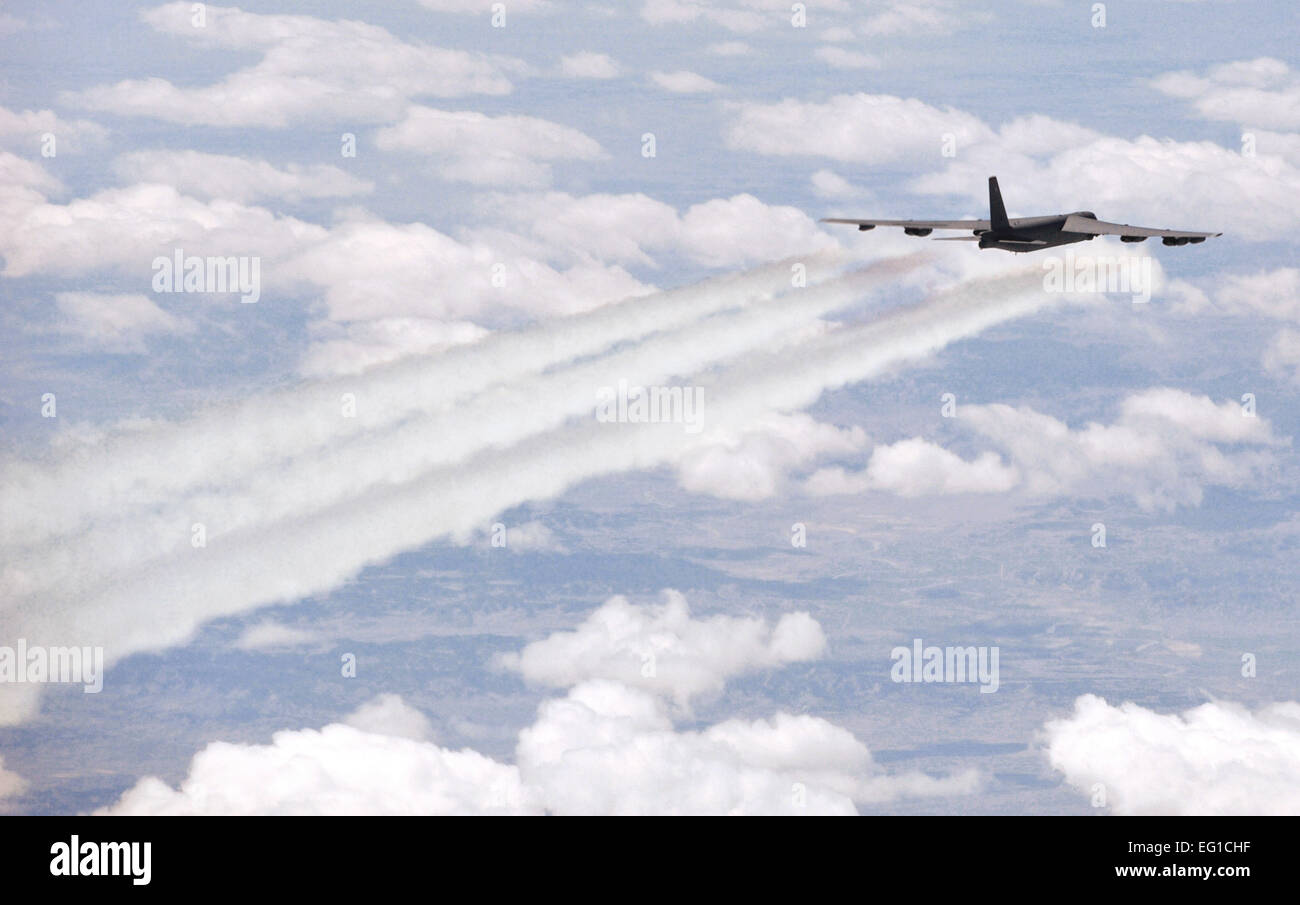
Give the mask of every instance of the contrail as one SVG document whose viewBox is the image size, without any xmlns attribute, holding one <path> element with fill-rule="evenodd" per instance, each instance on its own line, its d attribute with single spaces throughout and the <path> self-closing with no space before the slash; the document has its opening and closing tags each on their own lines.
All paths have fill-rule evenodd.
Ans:
<svg viewBox="0 0 1300 905">
<path fill-rule="evenodd" d="M 468 346 L 454 347 L 434 358 L 404 359 L 362 374 L 320 381 L 217 407 L 186 421 L 150 428 L 112 433 L 106 440 L 47 461 L 0 463 L 0 485 L 7 489 L 0 503 L 0 545 L 31 542 L 70 531 L 91 514 L 113 509 L 128 499 L 145 506 L 166 500 L 170 493 L 187 487 L 217 484 L 283 459 L 385 426 L 418 412 L 444 409 L 491 386 L 512 384 L 525 376 L 664 330 L 676 329 L 710 315 L 788 289 L 794 264 L 803 264 L 811 281 L 833 276 L 844 263 L 844 254 L 833 250 L 708 280 L 691 286 L 627 300 L 526 330 L 496 333 Z M 358 398 L 356 418 L 341 417 L 340 397 L 349 392 Z"/>
<path fill-rule="evenodd" d="M 205 549 L 186 549 L 125 573 L 87 595 L 28 601 L 11 613 L 12 631 L 34 643 L 102 645 L 109 663 L 135 652 L 184 643 L 202 623 L 262 606 L 331 591 L 366 567 L 441 537 L 466 537 L 485 526 L 498 512 L 528 501 L 548 498 L 592 477 L 670 465 L 710 440 L 708 434 L 692 435 L 671 424 L 600 424 L 593 420 L 567 421 L 556 429 L 532 433 L 520 443 L 489 448 L 464 461 L 436 467 L 413 480 L 383 487 L 299 519 L 287 519 L 220 538 Z M 1059 297 L 1042 293 L 1040 270 L 969 282 L 919 304 L 777 353 L 751 353 L 713 376 L 709 384 L 709 428 L 740 428 L 767 413 L 794 410 L 810 405 L 824 390 L 869 378 L 897 364 L 929 354 L 992 325 L 1036 311 Z M 10 686 L 0 690 L 0 719 L 20 719 L 34 708 L 35 700 Z M 571 390 L 560 383 L 558 405 Z"/>
<path fill-rule="evenodd" d="M 922 257 L 883 261 L 817 286 L 794 290 L 737 310 L 721 312 L 675 330 L 655 332 L 639 344 L 516 380 L 514 386 L 495 386 L 447 410 L 408 419 L 385 431 L 372 432 L 280 464 L 272 460 L 226 487 L 212 482 L 171 494 L 170 499 L 141 507 L 139 499 L 123 500 L 110 517 L 95 520 L 88 531 L 67 532 L 52 544 L 48 537 L 9 546 L 10 575 L 22 575 L 26 593 L 39 589 L 73 594 L 94 587 L 112 573 L 190 546 L 189 524 L 204 523 L 209 541 L 283 518 L 297 518 L 383 486 L 407 482 L 432 468 L 465 460 L 486 448 L 509 446 L 593 411 L 595 388 L 627 377 L 640 385 L 658 384 L 676 375 L 691 373 L 776 340 L 799 327 L 861 298 L 865 291 L 922 264 Z M 79 496 L 78 487 L 63 490 Z"/>
</svg>

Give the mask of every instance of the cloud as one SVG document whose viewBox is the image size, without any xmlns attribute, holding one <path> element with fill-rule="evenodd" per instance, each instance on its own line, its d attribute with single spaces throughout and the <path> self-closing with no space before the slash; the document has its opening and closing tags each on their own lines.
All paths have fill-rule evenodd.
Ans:
<svg viewBox="0 0 1300 905">
<path fill-rule="evenodd" d="M 12 215 L 44 200 L 42 192 L 54 192 L 62 190 L 62 184 L 39 164 L 5 151 L 0 151 L 0 204 L 7 215 Z"/>
<path fill-rule="evenodd" d="M 452 751 L 427 742 L 335 722 L 319 730 L 277 731 L 269 745 L 246 745 L 215 742 L 195 755 L 187 777 L 176 790 L 154 776 L 142 779 L 111 806 L 96 813 L 110 815 L 462 815 L 527 813 L 517 770 L 472 751 Z"/>
<path fill-rule="evenodd" d="M 622 269 L 588 260 L 560 269 L 524 253 L 515 254 L 504 242 L 460 241 L 421 223 L 393 224 L 365 216 L 338 223 L 319 242 L 305 243 L 297 254 L 285 257 L 277 272 L 292 285 L 321 288 L 330 318 L 340 322 L 369 321 L 390 318 L 430 318 L 448 322 L 471 320 L 511 309 L 526 312 L 532 317 L 578 313 L 623 298 L 646 294 L 652 290 Z"/>
<path fill-rule="evenodd" d="M 723 90 L 723 86 L 705 77 L 693 72 L 681 70 L 672 72 L 653 71 L 650 75 L 652 81 L 660 87 L 672 93 L 689 94 L 711 93 Z"/>
<path fill-rule="evenodd" d="M 592 679 L 608 679 L 670 697 L 681 708 L 687 708 L 692 697 L 720 692 L 728 678 L 789 663 L 819 659 L 827 642 L 819 625 L 805 612 L 786 613 L 773 627 L 761 619 L 717 615 L 708 619 L 693 619 L 684 596 L 668 590 L 660 607 L 636 607 L 622 597 L 611 598 L 572 632 L 559 632 L 500 659 L 501 665 L 522 675 L 529 682 L 567 688 Z"/>
<path fill-rule="evenodd" d="M 311 198 L 350 197 L 373 191 L 373 183 L 353 176 L 338 167 L 323 164 L 305 165 L 290 163 L 279 169 L 266 161 L 187 150 L 181 151 L 154 150 L 130 152 L 120 156 L 114 161 L 114 170 L 120 179 L 127 181 L 165 184 L 191 196 L 209 199 L 224 199 L 244 204 L 263 199 L 281 199 L 293 202 Z"/>
<path fill-rule="evenodd" d="M 260 651 L 290 649 L 318 643 L 321 638 L 314 632 L 285 625 L 268 620 L 263 620 L 245 629 L 233 645 L 238 649 L 248 651 Z"/>
<path fill-rule="evenodd" d="M 895 0 L 888 8 L 869 16 L 860 24 L 859 29 L 864 36 L 871 37 L 895 36 L 920 32 L 948 32 L 963 24 L 964 19 L 959 12 L 966 13 L 970 11 L 949 0 Z"/>
<path fill-rule="evenodd" d="M 824 102 L 809 102 L 787 99 L 775 103 L 743 102 L 733 105 L 734 117 L 725 134 L 730 148 L 771 155 L 825 157 L 845 162 L 876 165 L 906 158 L 930 156 L 939 163 L 943 134 L 952 133 L 960 147 L 992 137 L 992 130 L 977 118 L 949 107 L 936 108 L 919 100 L 861 93 L 835 96 Z"/>
<path fill-rule="evenodd" d="M 1032 114 L 1014 119 L 1002 125 L 998 131 L 996 144 L 1006 151 L 1035 156 L 1065 151 L 1097 140 L 1103 137 L 1101 133 L 1073 122 L 1059 120 L 1039 114 Z"/>
<path fill-rule="evenodd" d="M 678 251 L 682 245 L 680 215 L 672 206 L 643 194 L 592 194 L 580 196 L 553 191 L 526 193 L 497 193 L 483 198 L 482 214 L 510 225 L 514 237 L 504 241 L 522 241 L 534 243 L 521 245 L 520 251 L 534 251 L 543 248 L 561 249 L 567 261 L 597 260 L 620 265 L 634 264 L 654 267 L 657 253 L 666 250 Z M 497 241 L 499 233 L 482 229 L 469 233 L 486 241 Z"/>
<path fill-rule="evenodd" d="M 907 796 L 947 796 L 969 794 L 978 787 L 978 776 L 969 772 L 939 779 L 915 772 L 887 776 L 875 765 L 868 748 L 846 730 L 817 717 L 779 713 L 767 720 L 728 720 L 699 731 L 675 731 L 661 703 L 646 691 L 600 679 L 577 686 L 564 698 L 543 702 L 536 724 L 521 732 L 517 756 L 522 775 L 542 789 L 548 812 L 561 815 L 713 814 L 718 815 L 802 814 L 853 815 L 853 801 L 880 802 Z"/>
<path fill-rule="evenodd" d="M 334 345 L 308 353 L 307 371 L 314 373 L 336 365 L 339 371 L 355 370 L 404 352 L 472 338 L 476 329 L 464 322 L 486 316 L 497 320 L 509 309 L 526 311 L 531 317 L 575 311 L 651 291 L 621 268 L 584 259 L 561 270 L 520 250 L 520 237 L 498 237 L 494 243 L 462 242 L 420 223 L 392 224 L 352 211 L 327 228 L 257 207 L 221 199 L 203 201 L 184 195 L 171 186 L 147 183 L 106 190 L 62 204 L 49 202 L 41 192 L 57 190 L 57 183 L 37 165 L 0 152 L 0 244 L 5 276 L 51 275 L 74 276 L 110 271 L 148 287 L 150 263 L 159 255 L 170 258 L 178 247 L 188 255 L 245 256 L 259 260 L 263 303 L 273 303 L 287 295 L 323 292 L 327 317 L 342 324 L 384 320 L 388 323 L 345 336 L 332 329 L 322 331 L 321 341 Z M 414 336 L 393 336 L 403 321 L 440 321 Z M 534 244 L 528 249 L 545 258 L 571 255 L 569 250 Z M 377 348 L 392 336 L 388 351 Z"/>
<path fill-rule="evenodd" d="M 834 249 L 839 244 L 803 211 L 790 206 L 766 204 L 749 193 L 692 205 L 680 214 L 674 207 L 642 194 L 595 194 L 576 197 L 562 192 L 500 193 L 484 200 L 483 214 L 510 223 L 512 229 L 537 245 L 519 244 L 519 252 L 537 254 L 554 248 L 566 262 L 598 260 L 625 265 L 658 266 L 659 256 L 665 254 L 711 268 L 731 268 Z M 499 246 L 513 240 L 497 231 L 478 230 L 468 234 Z"/>
<path fill-rule="evenodd" d="M 366 732 L 419 741 L 432 741 L 434 736 L 432 725 L 424 714 L 407 704 L 398 694 L 386 693 L 378 696 L 360 707 L 343 720 L 344 724 Z"/>
<path fill-rule="evenodd" d="M 52 327 L 58 332 L 75 335 L 99 350 L 137 354 L 146 352 L 145 337 L 192 332 L 193 327 L 190 323 L 163 310 L 150 298 L 142 294 L 110 294 L 91 292 L 59 292 L 54 295 L 59 318 Z"/>
<path fill-rule="evenodd" d="M 48 109 L 38 111 L 28 110 L 18 112 L 0 106 L 0 144 L 24 150 L 32 155 L 45 152 L 44 144 L 47 133 L 55 137 L 54 152 L 83 153 L 102 144 L 107 138 L 108 130 L 99 124 L 86 120 L 69 120 L 61 118 Z"/>
<path fill-rule="evenodd" d="M 560 70 L 564 76 L 572 78 L 597 79 L 612 79 L 620 75 L 620 67 L 609 55 L 595 52 L 581 52 L 561 57 Z"/>
<path fill-rule="evenodd" d="M 1145 510 L 1171 510 L 1180 505 L 1199 505 L 1206 486 L 1249 487 L 1260 482 L 1276 463 L 1270 448 L 1281 445 L 1265 418 L 1245 415 L 1239 402 L 1214 403 L 1210 398 L 1163 386 L 1130 394 L 1121 403 L 1118 418 L 1110 425 L 1091 422 L 1078 429 L 1026 407 L 1015 408 L 1002 404 L 960 406 L 955 423 L 990 441 L 1006 455 L 1006 463 L 996 452 L 986 451 L 970 462 L 920 437 L 874 448 L 866 470 L 852 474 L 838 468 L 820 470 L 809 479 L 808 490 L 815 494 L 858 493 L 867 490 L 888 490 L 904 496 L 1021 490 L 1034 495 L 1052 496 L 1067 493 L 1128 494 Z"/>
<path fill-rule="evenodd" d="M 1174 309 L 1180 313 L 1198 316 L 1207 313 L 1254 319 L 1268 325 L 1273 331 L 1261 356 L 1261 365 L 1266 372 L 1287 381 L 1300 381 L 1300 334 L 1290 324 L 1300 324 L 1300 269 L 1292 267 L 1280 267 L 1251 273 L 1221 273 L 1203 287 L 1187 281 L 1178 281 L 1170 287 L 1177 301 Z M 1281 321 L 1289 325 L 1278 329 L 1268 321 Z"/>
<path fill-rule="evenodd" d="M 464 542 L 471 545 L 488 544 L 514 552 L 550 552 L 561 553 L 566 552 L 563 545 L 548 526 L 536 519 L 520 524 L 507 526 L 500 523 L 493 523 L 488 530 L 470 537 L 464 538 Z"/>
<path fill-rule="evenodd" d="M 1273 337 L 1263 355 L 1262 363 L 1267 371 L 1280 376 L 1294 383 L 1300 381 L 1300 331 L 1290 328 L 1284 328 Z"/>
<path fill-rule="evenodd" d="M 203 202 L 166 185 L 146 183 L 102 191 L 61 204 L 48 201 L 42 193 L 59 189 L 58 183 L 37 165 L 0 151 L 0 251 L 8 277 L 35 275 L 79 276 L 110 271 L 147 288 L 150 263 L 158 256 L 171 257 L 179 247 L 188 255 L 245 256 L 259 260 L 263 304 L 274 304 L 289 296 L 323 294 L 322 320 L 312 325 L 312 342 L 300 366 L 305 374 L 355 373 L 379 363 L 481 337 L 486 322 L 569 313 L 653 291 L 621 268 L 578 255 L 555 234 L 527 237 L 499 230 L 486 240 L 461 241 L 420 223 L 392 224 L 358 211 L 346 211 L 328 228 L 258 207 L 219 198 Z M 758 244 L 747 248 L 702 224 L 685 232 L 672 208 L 663 205 L 673 229 L 716 264 L 742 263 L 777 246 L 780 236 L 764 235 Z M 739 198 L 720 211 L 757 216 L 804 245 L 834 243 L 805 216 L 791 208 L 768 207 Z M 637 236 L 638 223 L 630 218 L 615 224 L 627 236 Z M 747 226 L 746 236 L 763 227 L 761 222 Z M 207 302 L 220 306 L 222 297 L 212 295 Z"/>
<path fill-rule="evenodd" d="M 629 274 L 620 261 L 658 267 L 663 254 L 708 267 L 732 267 L 837 246 L 806 214 L 792 207 L 767 205 L 747 194 L 698 204 L 682 212 L 642 195 L 590 195 L 495 193 L 480 208 L 486 219 L 503 225 L 464 231 L 459 239 L 420 223 L 390 223 L 359 210 L 341 210 L 332 225 L 324 226 L 222 196 L 203 201 L 158 182 L 142 182 L 58 203 L 44 196 L 62 186 L 37 164 L 0 151 L 0 249 L 6 277 L 112 275 L 147 288 L 150 262 L 181 249 L 188 255 L 254 258 L 258 260 L 263 304 L 321 298 L 300 369 L 304 374 L 357 373 L 376 364 L 473 340 L 486 329 L 521 320 L 574 313 L 655 290 Z M 123 172 L 170 179 L 200 192 L 209 177 L 206 167 L 215 163 L 213 187 L 235 181 L 237 194 L 307 191 L 315 171 L 267 170 L 262 164 L 204 155 L 157 156 L 127 157 Z M 552 150 L 542 145 L 523 151 L 547 157 L 574 152 L 561 131 Z M 432 110 L 420 109 L 405 124 L 415 126 Z M 204 303 L 221 307 L 224 298 L 210 295 Z M 195 164 L 164 172 L 172 163 Z M 353 187 L 345 181 L 330 190 Z"/>
<path fill-rule="evenodd" d="M 808 490 L 816 495 L 856 494 L 871 490 L 884 490 L 906 497 L 941 494 L 1006 492 L 1020 482 L 1017 470 L 1004 465 L 996 453 L 986 452 L 969 462 L 934 444 L 918 437 L 887 445 L 878 446 L 872 452 L 867 468 L 862 473 L 851 474 L 838 467 L 819 470 L 808 480 Z"/>
<path fill-rule="evenodd" d="M 1216 279 L 1214 286 L 1214 304 L 1218 310 L 1231 314 L 1258 314 L 1274 319 L 1300 323 L 1300 268 L 1280 267 L 1275 269 L 1243 274 L 1225 274 Z"/>
<path fill-rule="evenodd" d="M 381 129 L 376 136 L 376 145 L 384 150 L 425 154 L 435 159 L 435 171 L 444 179 L 491 185 L 544 184 L 550 181 L 549 163 L 562 160 L 596 160 L 605 156 L 599 144 L 578 130 L 533 117 L 511 115 L 494 117 L 470 111 L 450 112 L 413 105 L 400 123 Z"/>
<path fill-rule="evenodd" d="M 101 814 L 801 814 L 855 814 L 854 802 L 882 802 L 902 797 L 970 794 L 980 781 L 973 771 L 937 778 L 919 772 L 887 773 L 875 764 L 868 747 L 846 730 L 818 717 L 780 712 L 765 720 L 728 719 L 698 731 L 678 731 L 662 696 L 679 697 L 719 688 L 728 676 L 817 657 L 826 644 L 819 625 L 804 613 L 787 614 L 770 630 L 762 620 L 719 616 L 704 620 L 692 619 L 683 597 L 668 591 L 663 607 L 638 607 L 613 597 L 573 632 L 560 632 L 525 647 L 513 662 L 527 677 L 571 688 L 565 696 L 542 701 L 534 722 L 519 733 L 515 765 L 502 764 L 470 750 L 451 751 L 434 744 L 428 719 L 393 694 L 379 696 L 342 721 L 320 729 L 277 732 L 269 745 L 212 744 L 197 754 L 178 790 L 153 777 L 141 780 Z M 646 677 L 641 654 L 653 654 L 662 683 Z"/>
<path fill-rule="evenodd" d="M 1161 714 L 1128 702 L 1113 707 L 1100 697 L 1085 694 L 1076 700 L 1072 715 L 1047 722 L 1044 728 L 1049 762 L 1072 786 L 1091 797 L 1098 782 L 1104 787 L 1105 801 L 1113 813 L 1124 815 L 1300 815 L 1300 703 L 1290 702 L 1267 705 L 1253 712 L 1231 702 L 1210 702 L 1178 714 Z"/>
<path fill-rule="evenodd" d="M 853 184 L 838 174 L 828 169 L 820 169 L 811 174 L 810 181 L 813 191 L 818 197 L 826 199 L 843 200 L 867 197 L 869 193 L 864 188 Z"/>
<path fill-rule="evenodd" d="M 835 245 L 835 240 L 825 235 L 803 212 L 791 207 L 767 205 L 751 195 L 741 194 L 728 199 L 716 199 L 691 206 L 682 216 L 680 244 L 684 253 L 705 266 L 718 267 L 782 258 L 794 253 L 825 250 Z"/>
<path fill-rule="evenodd" d="M 1300 166 L 1300 133 L 1282 133 L 1265 130 L 1255 129 L 1243 135 L 1242 151 L 1246 152 L 1249 146 L 1248 142 L 1253 141 L 1255 153 L 1283 158 L 1293 166 Z"/>
<path fill-rule="evenodd" d="M 103 190 L 65 204 L 54 204 L 31 192 L 4 205 L 9 216 L 0 221 L 0 253 L 5 260 L 4 276 L 17 277 L 35 274 L 78 275 L 111 268 L 135 276 L 142 286 L 149 286 L 150 264 L 156 255 L 169 255 L 179 246 L 189 254 L 247 255 L 262 258 L 277 258 L 306 243 L 325 238 L 327 229 L 263 209 L 222 200 L 202 201 L 182 195 L 170 186 L 145 183 L 127 187 Z"/>
<path fill-rule="evenodd" d="M 518 552 L 529 551 L 544 551 L 563 552 L 563 547 L 550 529 L 543 523 L 534 520 L 518 525 L 508 527 L 506 532 L 507 548 Z"/>
<path fill-rule="evenodd" d="M 702 444 L 684 457 L 678 468 L 679 483 L 686 489 L 723 498 L 752 501 L 771 497 L 783 488 L 789 471 L 824 455 L 846 455 L 860 450 L 866 441 L 864 432 L 858 427 L 843 429 L 816 421 L 805 413 L 769 415 L 737 431 L 714 430 L 705 437 Z"/>
<path fill-rule="evenodd" d="M 1238 61 L 1211 67 L 1203 77 L 1186 70 L 1166 73 L 1152 80 L 1152 86 L 1167 95 L 1188 100 L 1200 116 L 1207 119 L 1277 129 L 1300 129 L 1300 74 L 1278 59 L 1263 57 L 1252 60 Z"/>
<path fill-rule="evenodd" d="M 1073 431 L 1060 421 L 1025 408 L 1015 409 L 1005 405 L 963 406 L 958 419 L 1005 450 L 1022 472 L 1025 487 L 1031 492 L 1053 494 L 1087 487 L 1098 493 L 1130 493 L 1142 508 L 1169 510 L 1180 504 L 1199 505 L 1205 486 L 1247 487 L 1267 473 L 1274 460 L 1268 448 L 1278 444 L 1266 419 L 1245 416 L 1240 403 L 1231 400 L 1218 405 L 1208 398 L 1172 388 L 1156 388 L 1129 395 L 1122 403 L 1119 417 L 1111 426 L 1092 423 Z"/>
<path fill-rule="evenodd" d="M 134 79 L 62 94 L 65 103 L 126 116 L 141 116 L 189 125 L 282 128 L 294 123 L 316 120 L 368 123 L 395 120 L 413 99 L 428 97 L 458 97 L 473 94 L 502 95 L 513 90 L 509 75 L 524 72 L 524 64 L 507 58 L 403 42 L 383 28 L 351 20 L 331 21 L 302 15 L 261 15 L 231 7 L 205 6 L 206 23 L 196 27 L 191 3 L 181 1 L 143 11 L 142 19 L 161 33 L 193 42 L 198 48 L 261 52 L 262 58 L 254 65 L 237 70 L 215 84 L 195 87 L 180 86 L 161 78 Z"/>
</svg>

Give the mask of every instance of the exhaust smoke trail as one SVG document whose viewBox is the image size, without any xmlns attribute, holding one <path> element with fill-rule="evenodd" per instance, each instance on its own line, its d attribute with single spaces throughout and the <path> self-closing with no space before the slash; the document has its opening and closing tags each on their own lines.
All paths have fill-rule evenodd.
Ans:
<svg viewBox="0 0 1300 905">
<path fill-rule="evenodd" d="M 745 321 L 745 312 L 700 321 L 698 343 L 672 358 L 676 334 L 655 334 L 644 342 L 653 354 L 634 348 L 526 380 L 524 386 L 504 390 L 507 406 L 493 410 L 491 392 L 463 403 L 464 427 L 501 423 L 503 412 L 526 416 L 530 405 L 542 414 L 514 430 L 487 439 L 470 431 L 472 454 L 425 461 L 412 454 L 413 471 L 396 481 L 371 483 L 368 491 L 323 508 L 315 505 L 307 482 L 270 523 L 251 519 L 246 529 L 216 536 L 206 549 L 181 548 L 170 555 L 133 564 L 98 586 L 66 585 L 61 593 L 23 592 L 6 565 L 6 583 L 21 593 L 5 605 L 11 630 L 35 643 L 103 645 L 109 664 L 135 652 L 182 644 L 206 621 L 333 590 L 365 568 L 440 538 L 468 538 L 498 513 L 531 500 L 548 499 L 590 478 L 671 465 L 709 440 L 710 431 L 740 428 L 767 414 L 803 409 L 829 389 L 864 380 L 999 323 L 1037 311 L 1060 297 L 1042 293 L 1040 271 L 1033 269 L 964 283 L 915 305 L 778 351 L 764 351 L 773 331 L 759 328 L 760 316 L 747 321 L 753 331 L 721 357 L 732 363 L 716 371 L 717 357 L 699 351 Z M 570 417 L 592 409 L 591 384 L 612 361 L 624 365 L 637 361 L 657 374 L 695 373 L 690 367 L 708 367 L 708 429 L 697 435 L 664 424 L 604 424 Z M 0 688 L 0 721 L 15 721 L 32 713 L 36 698 Z M 833 303 L 843 304 L 843 290 L 862 291 L 851 276 L 847 285 L 829 284 L 801 314 L 806 317 Z M 297 462 L 268 463 L 270 481 L 287 477 Z M 144 510 L 135 528 L 147 531 L 152 509 Z M 119 539 L 129 535 L 130 521 L 118 525 Z M 418 432 L 403 436 L 405 443 L 424 441 Z M 251 495 L 241 505 L 257 505 Z"/>
</svg>

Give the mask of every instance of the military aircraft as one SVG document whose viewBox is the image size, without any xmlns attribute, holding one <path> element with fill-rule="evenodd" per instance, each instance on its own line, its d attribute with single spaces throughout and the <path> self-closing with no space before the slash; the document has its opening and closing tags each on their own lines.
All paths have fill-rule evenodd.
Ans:
<svg viewBox="0 0 1300 905">
<path fill-rule="evenodd" d="M 1091 211 L 1079 211 L 1053 215 L 1008 219 L 996 177 L 989 177 L 990 220 L 954 220 L 942 221 L 826 218 L 820 222 L 856 225 L 862 232 L 880 226 L 901 226 L 908 235 L 927 237 L 934 229 L 972 230 L 973 236 L 941 237 L 935 241 L 978 241 L 980 249 L 993 248 L 1021 253 L 1094 239 L 1097 235 L 1118 235 L 1123 242 L 1141 242 L 1150 237 L 1160 237 L 1166 246 L 1196 244 L 1223 233 L 1194 232 L 1133 226 L 1100 221 Z"/>
</svg>

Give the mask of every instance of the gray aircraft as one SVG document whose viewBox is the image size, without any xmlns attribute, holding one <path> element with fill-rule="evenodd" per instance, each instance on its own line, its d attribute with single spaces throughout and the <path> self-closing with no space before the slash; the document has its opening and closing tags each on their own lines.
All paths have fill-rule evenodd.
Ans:
<svg viewBox="0 0 1300 905">
<path fill-rule="evenodd" d="M 953 220 L 943 221 L 827 218 L 820 222 L 856 225 L 862 232 L 880 226 L 901 226 L 908 235 L 927 237 L 935 229 L 972 230 L 973 236 L 941 237 L 935 241 L 978 241 L 980 249 L 993 248 L 1021 253 L 1094 239 L 1097 235 L 1118 235 L 1123 242 L 1141 242 L 1150 237 L 1160 237 L 1166 246 L 1196 244 L 1223 233 L 1194 232 L 1133 226 L 1100 221 L 1090 210 L 1044 216 L 1008 219 L 996 177 L 989 177 L 990 220 Z"/>
</svg>

